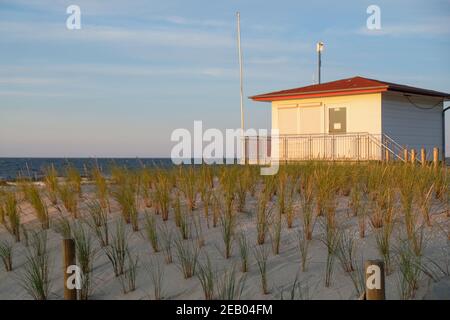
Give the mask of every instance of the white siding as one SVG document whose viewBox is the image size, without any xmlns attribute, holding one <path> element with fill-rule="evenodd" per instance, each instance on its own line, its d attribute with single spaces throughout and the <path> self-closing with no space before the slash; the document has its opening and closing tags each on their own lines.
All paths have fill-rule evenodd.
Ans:
<svg viewBox="0 0 450 320">
<path fill-rule="evenodd" d="M 438 147 L 442 151 L 443 141 L 442 114 L 442 103 L 432 109 L 426 110 L 420 109 L 411 104 L 403 94 L 389 92 L 382 95 L 382 131 L 401 145 L 405 146 L 409 149 L 416 149 L 418 152 L 422 146 L 426 148 L 428 157 L 432 156 L 432 151 L 433 147 Z M 440 99 L 414 95 L 409 98 L 420 107 L 430 108 L 438 103 Z"/>
</svg>

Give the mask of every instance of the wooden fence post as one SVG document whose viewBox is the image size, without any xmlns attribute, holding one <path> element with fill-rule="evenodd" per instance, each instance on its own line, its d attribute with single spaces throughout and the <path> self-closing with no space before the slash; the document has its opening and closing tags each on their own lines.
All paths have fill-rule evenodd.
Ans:
<svg viewBox="0 0 450 320">
<path fill-rule="evenodd" d="M 389 162 L 391 154 L 390 153 L 388 149 L 386 148 L 384 150 L 385 154 L 384 155 L 384 159 L 387 161 L 385 162 Z"/>
<path fill-rule="evenodd" d="M 411 149 L 411 157 L 410 161 L 411 159 L 411 164 L 415 164 L 416 156 L 416 151 L 415 149 Z"/>
<path fill-rule="evenodd" d="M 433 147 L 433 160 L 434 168 L 437 168 L 439 164 L 439 148 L 435 147 L 434 149 Z"/>
<path fill-rule="evenodd" d="M 365 263 L 365 285 L 366 289 L 365 298 L 367 300 L 385 300 L 385 281 L 384 266 L 384 262 L 380 260 L 367 260 Z"/>
<path fill-rule="evenodd" d="M 406 148 L 405 147 L 403 151 L 404 155 L 404 159 L 405 163 L 408 162 L 408 149 Z"/>
<path fill-rule="evenodd" d="M 67 273 L 68 267 L 76 264 L 76 259 L 75 252 L 76 252 L 75 245 L 75 241 L 72 239 L 63 239 L 63 265 L 64 271 L 63 269 L 64 275 L 64 300 L 77 300 L 77 292 L 76 288 L 70 289 L 67 286 L 67 281 L 70 275 Z"/>
<path fill-rule="evenodd" d="M 421 158 L 422 166 L 426 166 L 426 150 L 425 148 L 421 148 Z"/>
</svg>

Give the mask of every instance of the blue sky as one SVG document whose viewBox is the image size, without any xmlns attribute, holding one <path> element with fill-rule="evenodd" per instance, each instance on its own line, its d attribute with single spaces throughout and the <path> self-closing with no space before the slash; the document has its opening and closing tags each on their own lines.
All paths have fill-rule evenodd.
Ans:
<svg viewBox="0 0 450 320">
<path fill-rule="evenodd" d="M 264 92 L 313 84 L 316 65 L 315 43 L 320 40 L 326 44 L 323 60 L 323 82 L 357 75 L 450 92 L 450 0 L 427 1 L 407 0 L 303 1 L 217 1 L 69 0 L 0 0 L 0 156 L 107 157 L 168 157 L 171 150 L 170 133 L 178 127 L 193 128 L 193 120 L 204 120 L 204 126 L 222 129 L 240 127 L 238 62 L 236 48 L 235 12 L 241 11 L 242 39 L 246 96 Z M 270 123 L 270 105 L 245 100 L 246 126 L 266 129 Z M 381 9 L 381 32 L 370 32 L 366 29 L 367 7 L 376 3 Z M 80 5 L 82 30 L 66 30 L 66 8 L 72 4 Z"/>
</svg>

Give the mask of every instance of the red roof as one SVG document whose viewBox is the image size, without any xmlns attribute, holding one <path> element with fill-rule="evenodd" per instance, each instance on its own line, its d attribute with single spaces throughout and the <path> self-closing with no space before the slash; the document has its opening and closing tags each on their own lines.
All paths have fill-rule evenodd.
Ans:
<svg viewBox="0 0 450 320">
<path fill-rule="evenodd" d="M 450 94 L 398 84 L 388 82 L 365 78 L 357 76 L 352 78 L 344 79 L 330 82 L 274 92 L 251 96 L 250 99 L 257 101 L 271 101 L 319 97 L 370 93 L 377 93 L 387 91 L 393 91 L 430 96 L 446 98 L 450 98 Z"/>
</svg>

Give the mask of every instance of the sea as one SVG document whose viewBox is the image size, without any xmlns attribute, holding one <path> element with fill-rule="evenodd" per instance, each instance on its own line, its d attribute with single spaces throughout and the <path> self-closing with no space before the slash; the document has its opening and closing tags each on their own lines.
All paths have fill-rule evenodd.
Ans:
<svg viewBox="0 0 450 320">
<path fill-rule="evenodd" d="M 108 174 L 112 166 L 118 166 L 130 169 L 134 169 L 146 167 L 155 167 L 166 168 L 174 165 L 170 158 L 0 158 L 0 181 L 9 180 L 14 180 L 20 177 L 28 177 L 34 180 L 37 180 L 43 177 L 45 169 L 53 165 L 56 170 L 61 174 L 68 165 L 70 165 L 78 169 L 82 176 L 87 176 L 90 171 L 93 167 L 98 167 L 104 174 Z"/>
</svg>

